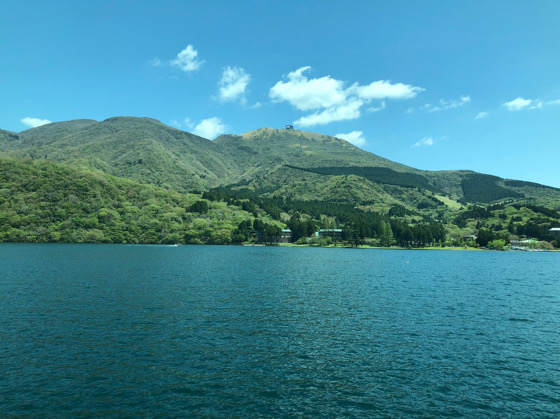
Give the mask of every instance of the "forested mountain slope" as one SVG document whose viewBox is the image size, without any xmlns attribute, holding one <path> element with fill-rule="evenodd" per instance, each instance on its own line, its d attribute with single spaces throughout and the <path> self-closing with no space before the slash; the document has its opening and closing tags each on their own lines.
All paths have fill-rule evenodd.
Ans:
<svg viewBox="0 0 560 419">
<path fill-rule="evenodd" d="M 341 139 L 304 131 L 263 128 L 240 135 L 223 135 L 212 141 L 168 126 L 152 118 L 114 117 L 100 122 L 85 120 L 52 123 L 16 134 L 0 130 L 0 153 L 6 156 L 50 160 L 88 168 L 181 192 L 206 190 L 218 187 L 227 187 L 233 190 L 245 189 L 271 197 L 289 197 L 294 199 L 340 201 L 355 203 L 375 203 L 376 208 L 385 208 L 395 203 L 407 205 L 425 205 L 435 195 L 466 203 L 488 203 L 506 200 L 532 200 L 539 204 L 554 206 L 560 205 L 560 190 L 529 182 L 515 181 L 469 171 L 424 171 L 394 162 L 361 149 Z"/>
<path fill-rule="evenodd" d="M 44 161 L 5 159 L 0 158 L 0 241 L 37 242 L 63 242 L 166 243 L 231 243 L 236 229 L 241 222 L 250 222 L 259 214 L 263 222 L 279 225 L 262 212 L 250 213 L 236 206 L 229 205 L 224 202 L 209 202 L 194 194 L 182 194 L 89 170 L 79 169 Z"/>
</svg>

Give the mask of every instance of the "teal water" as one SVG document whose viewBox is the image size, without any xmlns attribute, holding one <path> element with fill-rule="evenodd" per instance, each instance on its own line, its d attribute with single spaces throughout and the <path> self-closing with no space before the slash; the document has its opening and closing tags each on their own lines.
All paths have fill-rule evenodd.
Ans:
<svg viewBox="0 0 560 419">
<path fill-rule="evenodd" d="M 188 416 L 400 416 L 560 416 L 560 254 L 540 253 L 279 248 L 257 248 L 200 246 L 34 245 L 0 245 L 0 416 Z"/>
</svg>

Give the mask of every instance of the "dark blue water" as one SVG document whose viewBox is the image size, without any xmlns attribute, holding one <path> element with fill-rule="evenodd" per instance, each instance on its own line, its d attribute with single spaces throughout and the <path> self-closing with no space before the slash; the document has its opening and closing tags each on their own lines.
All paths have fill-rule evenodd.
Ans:
<svg viewBox="0 0 560 419">
<path fill-rule="evenodd" d="M 111 416 L 313 416 L 560 416 L 560 254 L 441 251 L 408 251 L 296 248 L 254 248 L 198 246 L 171 247 L 100 245 L 0 245 L 0 411 L 1 415 L 64 416 L 96 415 Z"/>
</svg>

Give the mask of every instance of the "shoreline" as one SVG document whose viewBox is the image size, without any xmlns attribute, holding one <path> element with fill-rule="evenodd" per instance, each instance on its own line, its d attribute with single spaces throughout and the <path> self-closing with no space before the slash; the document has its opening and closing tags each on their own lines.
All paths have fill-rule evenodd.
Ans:
<svg viewBox="0 0 560 419">
<path fill-rule="evenodd" d="M 560 252 L 560 249 L 551 249 L 518 250 L 508 249 L 499 250 L 493 249 L 469 247 L 451 246 L 433 247 L 435 246 L 419 247 L 411 247 L 391 246 L 385 247 L 381 246 L 361 245 L 357 246 L 339 245 L 320 246 L 311 244 L 281 243 L 274 244 L 254 243 L 246 243 L 212 244 L 208 243 L 204 244 L 188 243 L 171 243 L 167 244 L 163 243 L 95 243 L 52 242 L 0 242 L 0 245 L 8 244 L 29 245 L 110 245 L 133 246 L 149 246 L 170 247 L 193 246 L 228 246 L 251 247 L 284 247 L 307 248 L 340 249 L 357 249 L 390 250 L 435 251 L 433 250 L 447 251 L 476 251 L 508 252 L 531 253 L 555 253 Z"/>
</svg>

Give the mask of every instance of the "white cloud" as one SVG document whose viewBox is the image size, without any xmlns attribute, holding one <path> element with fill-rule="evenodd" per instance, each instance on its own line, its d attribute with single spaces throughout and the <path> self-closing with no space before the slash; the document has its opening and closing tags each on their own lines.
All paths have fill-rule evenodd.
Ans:
<svg viewBox="0 0 560 419">
<path fill-rule="evenodd" d="M 43 119 L 31 117 L 25 117 L 20 120 L 23 124 L 33 128 L 41 126 L 47 124 L 51 123 L 51 121 L 47 119 Z"/>
<path fill-rule="evenodd" d="M 488 112 L 479 112 L 475 117 L 476 120 L 480 119 L 484 119 L 485 118 L 489 115 Z"/>
<path fill-rule="evenodd" d="M 304 111 L 314 110 L 339 105 L 346 101 L 348 95 L 344 88 L 344 82 L 334 79 L 329 76 L 325 76 L 320 78 L 309 79 L 302 74 L 311 68 L 307 65 L 287 74 L 287 81 L 278 81 L 270 90 L 269 95 L 272 100 L 279 102 L 286 101 L 298 109 Z"/>
<path fill-rule="evenodd" d="M 188 72 L 198 70 L 203 63 L 203 61 L 197 59 L 198 53 L 190 43 L 187 47 L 178 53 L 176 58 L 171 61 L 171 65 L 178 67 L 181 71 Z"/>
<path fill-rule="evenodd" d="M 529 99 L 525 99 L 521 97 L 517 97 L 517 98 L 503 104 L 509 111 L 519 111 L 525 109 L 533 109 L 542 107 L 542 102 L 537 100 Z"/>
<path fill-rule="evenodd" d="M 360 97 L 365 100 L 380 99 L 409 99 L 414 97 L 419 93 L 426 90 L 425 89 L 401 83 L 392 84 L 390 81 L 382 80 L 371 82 L 369 85 L 361 86 L 356 83 L 350 88 Z"/>
<path fill-rule="evenodd" d="M 224 70 L 221 78 L 219 84 L 220 100 L 224 101 L 232 101 L 239 98 L 243 101 L 245 92 L 250 80 L 250 75 L 246 73 L 244 69 L 240 67 L 233 67 L 227 66 Z"/>
<path fill-rule="evenodd" d="M 557 100 L 551 100 L 546 102 L 547 105 L 560 105 L 560 99 L 555 99 Z"/>
<path fill-rule="evenodd" d="M 462 96 L 458 99 L 454 99 L 448 100 L 444 99 L 440 99 L 438 105 L 426 104 L 423 107 L 423 109 L 429 112 L 434 112 L 446 110 L 453 109 L 460 107 L 466 104 L 471 102 L 470 96 Z"/>
<path fill-rule="evenodd" d="M 340 133 L 335 135 L 335 137 L 343 139 L 356 146 L 362 146 L 366 144 L 366 140 L 363 136 L 363 131 L 359 131 L 355 130 L 357 131 L 352 131 L 348 133 Z"/>
<path fill-rule="evenodd" d="M 262 107 L 262 103 L 259 101 L 256 102 L 256 103 L 251 106 L 250 105 L 250 109 L 257 109 L 261 107 Z"/>
<path fill-rule="evenodd" d="M 219 135 L 225 133 L 226 127 L 223 123 L 219 117 L 213 117 L 202 120 L 194 129 L 194 134 L 209 139 L 214 139 Z"/>
<path fill-rule="evenodd" d="M 374 100 L 393 99 L 410 99 L 425 89 L 397 82 L 394 84 L 389 81 L 381 80 L 362 86 L 356 82 L 347 88 L 345 82 L 333 78 L 329 75 L 317 78 L 309 78 L 303 74 L 311 68 L 307 65 L 289 73 L 284 79 L 277 82 L 269 91 L 270 98 L 276 102 L 288 102 L 297 109 L 303 111 L 315 111 L 315 113 L 303 116 L 293 123 L 297 125 L 307 126 L 325 124 L 335 121 L 359 118 L 361 114 L 360 110 L 363 105 Z M 383 101 L 380 106 L 370 108 L 371 111 L 377 111 L 386 107 Z"/>
<path fill-rule="evenodd" d="M 307 115 L 300 118 L 294 122 L 295 125 L 299 125 L 303 127 L 318 125 L 323 125 L 335 121 L 350 120 L 359 118 L 361 114 L 360 109 L 363 104 L 361 100 L 354 99 L 346 103 L 339 106 L 330 107 L 322 111 Z"/>
<path fill-rule="evenodd" d="M 425 137 L 415 143 L 412 147 L 428 146 L 432 146 L 434 143 L 434 139 L 431 137 Z"/>
</svg>

